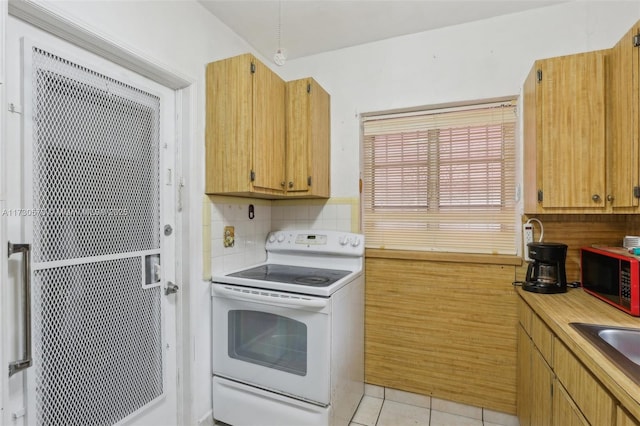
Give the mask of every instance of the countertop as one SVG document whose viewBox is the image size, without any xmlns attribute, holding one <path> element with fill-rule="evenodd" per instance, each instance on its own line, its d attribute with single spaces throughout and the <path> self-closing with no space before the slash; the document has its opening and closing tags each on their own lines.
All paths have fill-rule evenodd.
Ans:
<svg viewBox="0 0 640 426">
<path fill-rule="evenodd" d="M 594 346 L 573 328 L 568 323 L 579 322 L 616 326 L 640 328 L 640 318 L 629 315 L 586 293 L 580 288 L 570 288 L 567 293 L 557 294 L 539 294 L 525 291 L 518 287 L 517 292 L 533 310 L 561 340 L 622 406 L 637 419 L 640 419 L 640 387 Z"/>
</svg>

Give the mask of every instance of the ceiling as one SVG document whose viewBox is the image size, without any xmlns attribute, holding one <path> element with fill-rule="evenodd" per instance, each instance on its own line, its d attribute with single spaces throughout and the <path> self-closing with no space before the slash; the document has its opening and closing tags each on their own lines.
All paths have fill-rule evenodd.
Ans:
<svg viewBox="0 0 640 426">
<path fill-rule="evenodd" d="M 278 47 L 285 48 L 289 60 L 333 50 L 381 40 L 393 37 L 425 31 L 562 3 L 568 0 L 398 0 L 392 1 L 339 0 L 197 0 L 266 58 L 272 58 Z M 278 42 L 280 33 L 280 46 Z"/>
</svg>

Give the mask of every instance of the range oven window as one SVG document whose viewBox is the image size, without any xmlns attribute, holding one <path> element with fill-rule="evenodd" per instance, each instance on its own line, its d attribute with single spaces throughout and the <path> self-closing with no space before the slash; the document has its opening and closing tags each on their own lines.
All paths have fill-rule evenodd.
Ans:
<svg viewBox="0 0 640 426">
<path fill-rule="evenodd" d="M 229 357 L 302 376 L 307 374 L 307 327 L 304 323 L 282 316 L 258 311 L 246 310 L 230 310 L 228 314 L 228 353 Z"/>
</svg>

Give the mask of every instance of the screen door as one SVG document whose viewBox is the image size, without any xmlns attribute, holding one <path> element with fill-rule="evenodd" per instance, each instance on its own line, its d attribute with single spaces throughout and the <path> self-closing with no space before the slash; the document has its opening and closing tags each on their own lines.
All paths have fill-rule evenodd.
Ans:
<svg viewBox="0 0 640 426">
<path fill-rule="evenodd" d="M 24 411 L 9 407 L 29 424 L 101 425 L 123 423 L 176 422 L 175 310 L 164 290 L 173 273 L 174 236 L 164 230 L 166 224 L 173 223 L 172 140 L 173 99 L 173 92 L 140 78 L 87 58 L 75 48 L 45 45 L 25 38 L 22 43 L 22 169 L 19 216 L 23 237 L 31 246 L 30 314 L 32 366 L 13 374 L 9 383 L 24 380 Z M 15 312 L 15 322 L 22 335 L 28 324 L 19 325 L 24 312 Z"/>
</svg>

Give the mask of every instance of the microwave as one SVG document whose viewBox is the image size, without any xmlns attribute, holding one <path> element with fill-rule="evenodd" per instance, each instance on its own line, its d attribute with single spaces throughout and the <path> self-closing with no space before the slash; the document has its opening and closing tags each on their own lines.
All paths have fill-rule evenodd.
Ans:
<svg viewBox="0 0 640 426">
<path fill-rule="evenodd" d="M 633 316 L 640 316 L 640 263 L 639 258 L 631 255 L 623 248 L 605 248 L 583 247 L 581 251 L 581 285 L 586 292 Z"/>
</svg>

